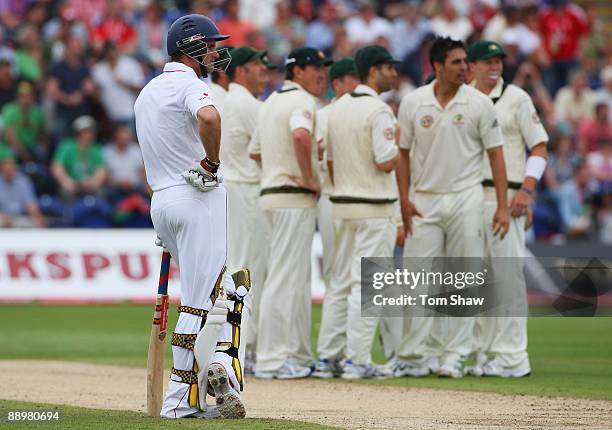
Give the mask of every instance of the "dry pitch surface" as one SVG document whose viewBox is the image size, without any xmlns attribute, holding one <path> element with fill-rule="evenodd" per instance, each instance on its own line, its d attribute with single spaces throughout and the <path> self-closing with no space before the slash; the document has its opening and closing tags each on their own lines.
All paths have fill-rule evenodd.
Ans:
<svg viewBox="0 0 612 430">
<path fill-rule="evenodd" d="M 529 396 L 518 396 L 458 391 L 391 387 L 340 382 L 319 381 L 311 379 L 292 381 L 261 381 L 249 379 L 244 394 L 248 417 L 290 419 L 354 429 L 370 428 L 413 429 L 612 429 L 612 401 Z M 73 363 L 56 361 L 0 360 L 0 378 L 3 388 L 0 393 L 2 399 L 61 404 L 102 409 L 144 411 L 146 370 L 142 369 L 105 365 Z"/>
</svg>

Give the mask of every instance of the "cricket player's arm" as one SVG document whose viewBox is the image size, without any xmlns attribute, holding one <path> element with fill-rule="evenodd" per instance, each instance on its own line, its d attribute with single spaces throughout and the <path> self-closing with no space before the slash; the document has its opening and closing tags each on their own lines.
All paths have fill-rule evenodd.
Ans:
<svg viewBox="0 0 612 430">
<path fill-rule="evenodd" d="M 221 130 L 221 119 L 219 113 L 215 107 L 211 105 L 200 108 L 197 113 L 199 133 L 200 138 L 206 153 L 206 157 L 215 162 L 219 161 Z"/>
<path fill-rule="evenodd" d="M 220 143 L 221 129 L 221 119 L 219 113 L 215 107 L 213 99 L 210 95 L 211 92 L 208 86 L 203 81 L 198 81 L 195 84 L 191 83 L 183 88 L 179 94 L 186 109 L 189 112 L 196 118 L 198 125 L 198 133 L 208 159 L 216 164 L 219 160 Z"/>
<path fill-rule="evenodd" d="M 524 179 L 520 190 L 516 192 L 510 205 L 510 213 L 512 217 L 518 217 L 528 214 L 529 206 L 538 182 L 545 173 L 548 155 L 547 151 L 548 135 L 541 122 L 531 99 L 525 95 L 525 100 L 519 104 L 516 115 L 517 120 L 522 138 L 526 145 L 531 151 L 526 163 Z"/>
<path fill-rule="evenodd" d="M 299 185 L 317 192 L 319 191 L 319 186 L 314 174 L 311 155 L 312 139 L 309 131 L 304 128 L 296 128 L 292 133 L 293 143 L 297 161 L 301 174 L 301 179 L 294 178 L 299 184 Z"/>
<path fill-rule="evenodd" d="M 411 107 L 412 103 L 405 97 L 400 104 L 398 115 L 399 123 L 399 128 L 396 132 L 396 137 L 399 147 L 399 156 L 395 170 L 400 202 L 400 207 L 405 236 L 412 235 L 412 216 L 422 217 L 421 213 L 409 199 L 410 181 L 410 151 L 414 141 L 413 114 L 411 114 Z"/>
<path fill-rule="evenodd" d="M 501 128 L 493 102 L 488 97 L 481 99 L 482 103 L 477 106 L 480 108 L 477 115 L 478 126 L 478 130 L 483 147 L 487 152 L 490 162 L 494 185 L 496 191 L 497 207 L 492 222 L 492 229 L 494 235 L 500 234 L 500 238 L 503 239 L 509 230 L 509 211 L 507 197 L 507 176 L 503 152 L 503 148 L 504 140 L 502 135 Z"/>
<path fill-rule="evenodd" d="M 330 142 L 328 130 L 326 130 L 326 141 L 327 141 L 325 153 L 326 153 L 328 173 L 332 186 L 334 183 L 334 173 L 333 152 L 333 148 Z"/>
<path fill-rule="evenodd" d="M 312 135 L 314 128 L 315 105 L 313 101 L 311 106 L 298 107 L 290 116 L 289 121 L 289 125 L 292 135 L 293 144 L 297 162 L 302 176 L 290 178 L 300 186 L 311 190 L 317 193 L 321 190 L 316 176 L 312 162 L 312 150 L 313 142 Z"/>
<path fill-rule="evenodd" d="M 399 152 L 397 144 L 397 139 L 398 135 L 396 121 L 391 112 L 384 111 L 379 113 L 374 117 L 371 132 L 372 147 L 377 168 L 386 173 L 391 173 L 397 166 L 399 158 Z"/>
<path fill-rule="evenodd" d="M 262 121 L 261 110 L 258 114 L 257 121 L 253 133 L 249 142 L 248 147 L 249 158 L 256 161 L 256 162 L 261 163 L 262 159 L 261 154 L 261 144 L 259 136 L 260 134 L 260 129 Z"/>
<path fill-rule="evenodd" d="M 506 235 L 509 229 L 509 219 L 507 195 L 507 177 L 505 164 L 503 156 L 503 146 L 499 146 L 487 149 L 487 153 L 489 157 L 495 190 L 496 190 L 497 208 L 493 218 L 492 224 L 493 234 L 496 235 L 499 233 L 502 240 Z"/>
</svg>

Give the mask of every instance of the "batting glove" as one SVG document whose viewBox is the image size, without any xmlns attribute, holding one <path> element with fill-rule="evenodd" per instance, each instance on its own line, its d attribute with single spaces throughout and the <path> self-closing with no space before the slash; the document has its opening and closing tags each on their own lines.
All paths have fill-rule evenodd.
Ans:
<svg viewBox="0 0 612 430">
<path fill-rule="evenodd" d="M 218 187 L 219 184 L 223 182 L 223 174 L 217 171 L 212 172 L 203 166 L 208 166 L 204 160 L 199 164 L 194 166 L 182 174 L 187 183 L 193 186 L 201 192 L 206 192 Z"/>
<path fill-rule="evenodd" d="M 164 251 L 167 251 L 167 249 L 164 244 L 160 237 L 158 236 L 156 236 L 155 243 L 156 246 L 161 247 L 162 247 Z"/>
</svg>

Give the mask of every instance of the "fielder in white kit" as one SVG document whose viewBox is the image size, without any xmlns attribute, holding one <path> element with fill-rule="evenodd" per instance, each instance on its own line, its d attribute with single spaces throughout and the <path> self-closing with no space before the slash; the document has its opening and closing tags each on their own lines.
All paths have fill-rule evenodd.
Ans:
<svg viewBox="0 0 612 430">
<path fill-rule="evenodd" d="M 398 168 L 398 184 L 405 230 L 410 235 L 405 242 L 404 257 L 427 260 L 438 257 L 484 257 L 484 242 L 483 225 L 504 237 L 508 229 L 507 184 L 502 148 L 503 140 L 496 113 L 492 101 L 475 89 L 465 84 L 467 70 L 466 53 L 463 43 L 446 38 L 438 38 L 433 43 L 430 52 L 430 61 L 436 72 L 436 80 L 406 95 L 400 105 L 399 113 L 401 158 Z M 462 377 L 464 361 L 472 349 L 474 318 L 454 318 L 452 323 L 445 318 L 424 317 L 404 318 L 404 334 L 394 372 L 395 376 L 425 376 L 433 370 L 441 376 Z M 497 198 L 495 214 L 491 219 L 484 221 L 484 200 L 482 166 L 485 151 L 489 154 Z"/>
<path fill-rule="evenodd" d="M 477 364 L 468 371 L 475 375 L 511 377 L 520 377 L 528 375 L 531 369 L 527 352 L 527 318 L 516 313 L 527 313 L 527 298 L 523 267 L 525 248 L 525 230 L 529 223 L 528 219 L 529 203 L 539 180 L 543 175 L 546 165 L 548 136 L 541 122 L 531 99 L 525 91 L 514 85 L 505 83 L 502 77 L 503 65 L 502 60 L 506 55 L 501 45 L 492 41 L 482 40 L 469 47 L 468 58 L 474 79 L 472 85 L 491 98 L 495 105 L 505 142 L 503 149 L 508 179 L 508 198 L 511 217 L 508 235 L 502 241 L 485 230 L 486 246 L 486 256 L 491 259 L 491 267 L 498 283 L 496 289 L 503 293 L 503 308 L 496 311 L 497 315 L 477 318 L 476 331 Z M 487 159 L 483 165 L 485 194 L 485 217 L 490 219 L 495 209 L 495 198 L 492 192 L 492 176 Z M 531 151 L 528 158 L 526 148 Z"/>
<path fill-rule="evenodd" d="M 253 271 L 251 293 L 247 296 L 251 306 L 251 321 L 249 325 L 246 346 L 248 352 L 244 370 L 252 373 L 255 361 L 256 341 L 256 330 L 258 318 L 259 301 L 266 273 L 268 233 L 269 228 L 264 215 L 258 203 L 260 191 L 261 167 L 249 157 L 248 146 L 255 130 L 259 111 L 263 102 L 258 99 L 263 93 L 268 80 L 268 68 L 266 52 L 244 46 L 231 50 L 232 60 L 226 73 L 231 80 L 222 112 L 222 131 L 220 159 L 223 165 L 224 185 L 228 193 L 228 244 L 231 251 L 228 257 L 228 267 L 233 270 L 242 267 L 248 267 Z"/>
<path fill-rule="evenodd" d="M 220 55 L 215 48 L 217 41 L 226 39 L 209 18 L 201 15 L 187 15 L 176 20 L 168 30 L 167 45 L 171 61 L 166 64 L 162 73 L 145 86 L 135 103 L 137 135 L 142 151 L 148 181 L 152 189 L 151 217 L 157 234 L 180 269 L 181 295 L 180 315 L 172 338 L 174 366 L 160 415 L 167 418 L 204 417 L 242 418 L 246 414 L 239 393 L 242 383 L 237 337 L 240 333 L 240 318 L 247 285 L 237 287 L 225 269 L 227 251 L 226 240 L 226 190 L 219 185 L 223 178 L 216 173 L 219 166 L 220 118 L 210 95 L 210 88 L 199 78 L 215 69 L 224 69 L 228 61 L 217 62 Z M 205 405 L 205 391 L 215 395 L 217 407 Z"/>
</svg>

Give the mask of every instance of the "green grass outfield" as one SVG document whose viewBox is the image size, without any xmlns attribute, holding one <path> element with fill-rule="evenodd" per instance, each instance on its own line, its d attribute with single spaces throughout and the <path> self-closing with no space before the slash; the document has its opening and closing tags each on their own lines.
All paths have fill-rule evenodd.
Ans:
<svg viewBox="0 0 612 430">
<path fill-rule="evenodd" d="M 63 360 L 145 367 L 153 306 L 130 305 L 68 306 L 44 306 L 33 304 L 28 305 L 0 306 L 0 319 L 2 323 L 0 334 L 0 359 L 38 359 Z M 361 381 L 356 383 L 379 384 L 408 387 L 422 387 L 496 392 L 514 394 L 527 394 L 612 400 L 612 318 L 541 318 L 529 319 L 529 349 L 533 371 L 531 377 L 515 379 L 465 377 L 459 380 L 445 379 L 435 377 Z M 313 311 L 313 351 L 319 327 L 321 306 L 314 306 Z M 380 346 L 377 341 L 374 346 L 374 359 L 380 363 L 383 359 Z M 177 315 L 175 305 L 170 310 L 169 327 L 174 327 Z M 171 362 L 170 349 L 168 344 L 168 367 Z"/>
<path fill-rule="evenodd" d="M 263 430 L 280 430 L 289 428 L 299 430 L 333 429 L 335 427 L 285 420 L 262 419 L 228 420 L 208 420 L 204 422 L 198 419 L 177 421 L 154 418 L 135 412 L 102 410 L 24 402 L 0 400 L 0 428 L 20 430 L 27 429 L 61 429 L 98 430 L 151 429 L 176 429 L 187 430 L 194 429 L 219 430 L 242 430 L 246 429 Z M 59 412 L 58 420 L 40 421 L 8 421 L 8 411 L 49 412 Z"/>
</svg>

